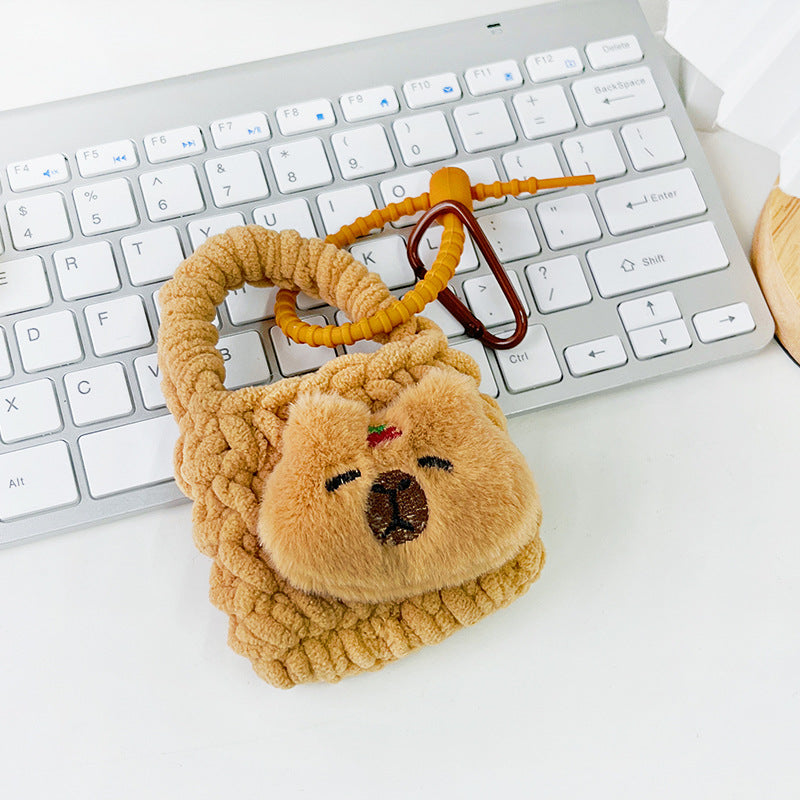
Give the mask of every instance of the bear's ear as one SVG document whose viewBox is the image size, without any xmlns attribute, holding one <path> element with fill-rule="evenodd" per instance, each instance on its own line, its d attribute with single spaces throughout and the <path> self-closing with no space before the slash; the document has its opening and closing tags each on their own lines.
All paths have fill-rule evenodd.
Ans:
<svg viewBox="0 0 800 800">
<path fill-rule="evenodd" d="M 486 399 L 479 392 L 475 382 L 472 378 L 452 369 L 431 369 L 416 384 L 405 389 L 391 406 L 395 410 L 412 419 L 418 424 L 430 420 L 439 420 L 444 418 L 483 417 L 487 416 Z"/>
<path fill-rule="evenodd" d="M 463 445 L 471 430 L 483 429 L 488 425 L 493 429 L 497 427 L 504 431 L 485 396 L 481 395 L 474 379 L 455 370 L 449 369 L 432 369 L 421 378 L 417 384 L 406 388 L 391 405 L 382 412 L 379 421 L 392 423 L 409 433 L 415 448 L 429 450 L 434 454 L 443 454 L 449 446 Z"/>
<path fill-rule="evenodd" d="M 368 408 L 361 402 L 331 394 L 313 393 L 298 397 L 289 410 L 288 420 L 283 436 L 283 450 L 285 455 L 291 452 L 314 452 L 319 463 L 335 463 L 365 449 L 370 415 Z"/>
</svg>

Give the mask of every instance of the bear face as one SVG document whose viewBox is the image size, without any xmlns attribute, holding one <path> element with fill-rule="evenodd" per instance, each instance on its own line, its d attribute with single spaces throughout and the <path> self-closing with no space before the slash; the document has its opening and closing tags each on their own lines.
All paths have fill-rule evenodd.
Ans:
<svg viewBox="0 0 800 800">
<path fill-rule="evenodd" d="M 500 417 L 480 394 L 472 380 L 452 370 L 435 369 L 407 389 L 391 404 L 373 416 L 361 402 L 326 394 L 301 396 L 292 406 L 284 433 L 282 456 L 266 483 L 259 516 L 259 535 L 277 570 L 300 590 L 353 602 L 388 602 L 460 584 L 502 566 L 536 536 L 542 515 L 534 481 L 522 455 L 508 438 Z"/>
</svg>

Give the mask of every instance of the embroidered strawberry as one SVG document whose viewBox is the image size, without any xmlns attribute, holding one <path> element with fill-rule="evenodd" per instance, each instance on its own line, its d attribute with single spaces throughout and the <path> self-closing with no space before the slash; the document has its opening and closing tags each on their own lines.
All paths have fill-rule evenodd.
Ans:
<svg viewBox="0 0 800 800">
<path fill-rule="evenodd" d="M 375 447 L 381 444 L 392 440 L 402 435 L 402 432 L 398 427 L 385 425 L 369 426 L 368 431 L 367 442 L 370 447 Z"/>
</svg>

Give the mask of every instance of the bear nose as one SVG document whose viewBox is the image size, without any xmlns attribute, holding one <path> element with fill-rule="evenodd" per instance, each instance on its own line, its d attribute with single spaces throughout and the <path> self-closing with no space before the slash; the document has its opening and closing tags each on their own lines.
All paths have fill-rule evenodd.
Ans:
<svg viewBox="0 0 800 800">
<path fill-rule="evenodd" d="M 428 518 L 427 500 L 424 491 L 417 480 L 411 475 L 400 470 L 392 470 L 378 475 L 371 488 L 367 501 L 367 519 L 374 536 L 383 544 L 399 545 L 411 541 L 419 536 L 426 526 Z"/>
</svg>

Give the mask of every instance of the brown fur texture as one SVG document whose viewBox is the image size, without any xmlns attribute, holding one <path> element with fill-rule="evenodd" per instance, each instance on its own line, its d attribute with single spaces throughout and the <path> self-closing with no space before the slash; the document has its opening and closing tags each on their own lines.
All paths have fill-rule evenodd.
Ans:
<svg viewBox="0 0 800 800">
<path fill-rule="evenodd" d="M 299 589 L 354 602 L 386 602 L 457 585 L 501 566 L 528 544 L 538 531 L 541 512 L 533 479 L 525 462 L 502 428 L 485 414 L 485 405 L 472 380 L 454 371 L 435 370 L 430 372 L 378 414 L 372 416 L 363 404 L 324 394 L 304 397 L 291 407 L 283 442 L 283 455 L 266 484 L 259 521 L 259 536 L 278 570 Z M 413 540 L 397 545 L 379 542 L 367 521 L 368 496 L 378 476 L 396 470 L 412 476 L 423 489 L 429 514 L 424 530 Z M 395 426 L 403 434 L 376 447 L 369 446 L 367 436 L 369 424 Z M 326 480 L 335 475 L 360 473 L 334 491 L 326 489 Z M 428 455 L 452 465 L 450 470 L 418 463 Z"/>
<path fill-rule="evenodd" d="M 162 323 L 159 333 L 159 356 L 167 405 L 180 424 L 175 454 L 176 480 L 193 502 L 194 537 L 198 548 L 212 559 L 210 597 L 230 617 L 229 644 L 250 659 L 259 676 L 284 689 L 306 681 L 331 681 L 377 668 L 477 621 L 521 596 L 538 576 L 545 560 L 539 534 L 539 506 L 526 465 L 506 437 L 504 418 L 495 400 L 477 393 L 480 375 L 473 359 L 451 348 L 435 324 L 419 316 L 381 338 L 383 345 L 376 353 L 339 356 L 311 374 L 228 392 L 213 318 L 226 293 L 247 284 L 296 288 L 340 307 L 354 320 L 386 306 L 393 300 L 379 278 L 345 252 L 292 231 L 275 232 L 248 225 L 211 238 L 177 268 L 175 278 L 161 289 Z M 320 500 L 319 485 L 290 474 L 304 464 L 323 483 L 359 465 L 365 475 L 413 472 L 426 494 L 429 514 L 415 539 L 397 545 L 379 544 L 393 556 L 373 576 L 354 576 L 347 549 L 371 566 L 363 528 L 365 480 L 346 481 L 334 489 L 339 516 L 359 521 L 340 529 L 323 527 L 325 547 L 314 555 L 313 524 L 326 526 L 332 517 Z M 364 432 L 383 423 L 403 433 L 381 436 L 371 451 Z M 450 460 L 453 471 L 413 463 L 426 455 Z M 276 526 L 266 508 L 289 515 L 290 527 Z M 345 599 L 342 595 L 384 597 L 384 601 Z M 467 511 L 462 501 L 472 492 L 478 501 Z M 317 589 L 302 588 L 303 580 L 322 580 Z"/>
</svg>

